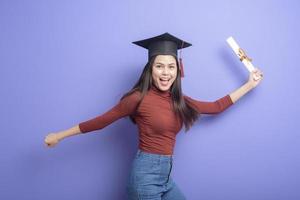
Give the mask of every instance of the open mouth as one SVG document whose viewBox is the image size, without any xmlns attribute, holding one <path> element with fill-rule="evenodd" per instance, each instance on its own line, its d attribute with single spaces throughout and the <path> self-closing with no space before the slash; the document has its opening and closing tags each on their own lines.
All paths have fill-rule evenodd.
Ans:
<svg viewBox="0 0 300 200">
<path fill-rule="evenodd" d="M 168 85 L 168 84 L 170 80 L 170 79 L 161 78 L 159 79 L 161 84 L 161 85 L 165 86 Z"/>
</svg>

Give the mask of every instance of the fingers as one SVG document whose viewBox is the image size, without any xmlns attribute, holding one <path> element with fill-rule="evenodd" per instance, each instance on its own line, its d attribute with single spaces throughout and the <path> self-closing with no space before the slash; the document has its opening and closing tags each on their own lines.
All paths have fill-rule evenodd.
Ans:
<svg viewBox="0 0 300 200">
<path fill-rule="evenodd" d="M 253 78 L 255 81 L 259 80 L 263 78 L 263 74 L 262 71 L 257 68 L 255 68 L 252 72 Z"/>
<path fill-rule="evenodd" d="M 254 75 L 253 77 L 254 81 L 257 81 L 261 78 L 255 74 Z"/>
<path fill-rule="evenodd" d="M 44 143 L 46 147 L 54 147 L 58 141 L 57 138 L 57 137 L 55 133 L 51 133 L 47 135 L 44 140 Z"/>
<path fill-rule="evenodd" d="M 260 76 L 263 76 L 263 72 L 257 68 L 256 67 L 254 71 L 253 69 L 253 73 L 254 73 Z"/>
<path fill-rule="evenodd" d="M 56 144 L 45 143 L 45 147 L 54 147 Z"/>
<path fill-rule="evenodd" d="M 45 140 L 44 143 L 45 146 L 48 147 L 52 147 L 53 145 L 49 142 Z"/>
</svg>

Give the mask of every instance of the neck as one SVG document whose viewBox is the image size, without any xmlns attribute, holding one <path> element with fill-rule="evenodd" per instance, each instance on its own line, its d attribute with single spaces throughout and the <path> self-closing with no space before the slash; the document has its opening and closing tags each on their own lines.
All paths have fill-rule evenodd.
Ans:
<svg viewBox="0 0 300 200">
<path fill-rule="evenodd" d="M 171 92 L 170 89 L 166 91 L 163 91 L 158 88 L 155 84 L 152 84 L 151 86 L 151 90 L 158 94 L 162 96 L 167 96 L 165 97 L 171 96 Z"/>
</svg>

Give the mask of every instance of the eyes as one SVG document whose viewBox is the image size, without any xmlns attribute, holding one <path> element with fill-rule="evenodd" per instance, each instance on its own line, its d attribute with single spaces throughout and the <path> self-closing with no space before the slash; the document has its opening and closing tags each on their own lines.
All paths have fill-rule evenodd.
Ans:
<svg viewBox="0 0 300 200">
<path fill-rule="evenodd" d="M 156 68 L 160 69 L 164 67 L 163 65 L 155 65 Z M 175 69 L 176 68 L 175 65 L 169 65 L 168 67 L 171 69 Z"/>
</svg>

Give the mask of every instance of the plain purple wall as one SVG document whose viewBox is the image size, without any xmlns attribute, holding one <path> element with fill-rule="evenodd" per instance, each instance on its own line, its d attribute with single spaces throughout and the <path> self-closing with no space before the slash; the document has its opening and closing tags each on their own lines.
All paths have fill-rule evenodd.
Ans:
<svg viewBox="0 0 300 200">
<path fill-rule="evenodd" d="M 186 77 L 182 81 L 184 93 L 196 99 L 213 101 L 232 92 L 248 80 L 248 72 L 226 43 L 226 38 L 232 35 L 253 60 L 253 64 L 263 70 L 264 78 L 261 84 L 220 115 L 204 115 L 186 135 L 182 130 L 177 136 L 174 157 L 173 178 L 189 200 L 205 199 L 210 200 L 300 200 L 300 157 L 299 116 L 300 107 L 298 58 L 300 49 L 299 34 L 300 2 L 295 0 L 239 1 L 185 1 L 181 0 L 121 1 L 10 1 L 1 0 L 0 4 L 1 136 L 0 199 L 45 200 L 51 199 L 94 200 L 104 199 L 111 200 L 126 199 L 125 186 L 132 161 L 138 146 L 137 128 L 126 118 L 117 121 L 104 129 L 65 139 L 53 149 L 45 148 L 43 141 L 48 133 L 67 129 L 81 122 L 100 115 L 116 104 L 121 96 L 132 87 L 139 76 L 147 60 L 147 51 L 132 44 L 130 42 L 168 32 L 194 44 L 183 51 Z"/>
</svg>

